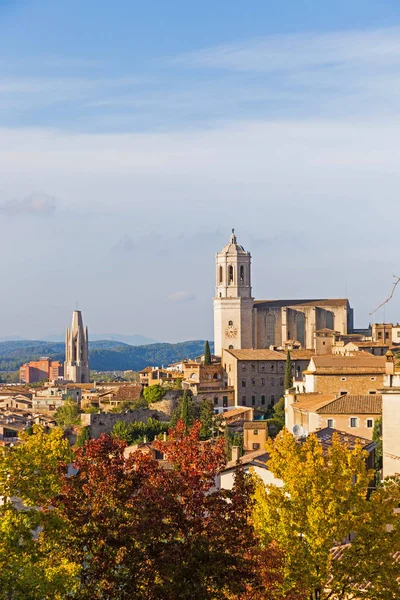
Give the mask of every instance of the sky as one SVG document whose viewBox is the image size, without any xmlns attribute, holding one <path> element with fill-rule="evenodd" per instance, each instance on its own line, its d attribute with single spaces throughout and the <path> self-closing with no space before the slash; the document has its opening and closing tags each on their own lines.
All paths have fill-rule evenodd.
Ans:
<svg viewBox="0 0 400 600">
<path fill-rule="evenodd" d="M 400 293 L 383 309 L 372 312 L 390 293 L 394 275 L 400 275 L 400 5 L 398 0 L 337 0 L 333 3 L 313 0 L 227 0 L 192 2 L 177 0 L 118 0 L 112 3 L 101 0 L 0 0 L 0 336 L 42 337 L 63 332 L 77 303 L 92 333 L 140 334 L 163 341 L 213 338 L 214 255 L 226 244 L 233 226 L 239 241 L 253 256 L 253 295 L 258 299 L 330 297 L 348 297 L 354 309 L 356 327 L 367 326 L 370 321 L 400 321 Z"/>
</svg>

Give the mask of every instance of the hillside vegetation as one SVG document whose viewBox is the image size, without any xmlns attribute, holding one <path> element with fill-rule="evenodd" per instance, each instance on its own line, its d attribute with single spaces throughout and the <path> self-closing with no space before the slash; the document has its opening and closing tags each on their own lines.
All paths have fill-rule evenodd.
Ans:
<svg viewBox="0 0 400 600">
<path fill-rule="evenodd" d="M 123 370 L 140 370 L 148 365 L 155 366 L 165 365 L 186 358 L 193 358 L 203 353 L 205 341 L 201 340 L 187 341 L 174 344 L 164 343 L 158 343 L 141 346 L 132 346 L 124 343 L 107 340 L 89 342 L 90 366 L 92 370 L 102 371 Z M 15 371 L 24 363 L 45 356 L 49 356 L 56 360 L 64 361 L 65 356 L 65 347 L 63 342 L 50 342 L 26 340 L 20 341 L 10 341 L 0 342 L 0 371 Z"/>
</svg>

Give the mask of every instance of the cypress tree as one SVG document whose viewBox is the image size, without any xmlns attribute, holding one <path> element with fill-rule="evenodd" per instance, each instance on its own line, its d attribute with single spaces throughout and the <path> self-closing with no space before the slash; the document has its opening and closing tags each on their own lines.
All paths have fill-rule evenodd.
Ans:
<svg viewBox="0 0 400 600">
<path fill-rule="evenodd" d="M 286 360 L 286 365 L 284 381 L 284 388 L 285 390 L 289 389 L 293 387 L 292 365 L 292 363 L 290 353 L 288 349 Z"/>
<path fill-rule="evenodd" d="M 180 418 L 185 422 L 186 433 L 193 423 L 193 405 L 188 393 L 187 390 L 185 390 L 182 398 L 180 414 Z"/>
<path fill-rule="evenodd" d="M 210 348 L 208 340 L 207 339 L 205 343 L 204 354 L 204 365 L 211 365 L 211 355 Z"/>
</svg>

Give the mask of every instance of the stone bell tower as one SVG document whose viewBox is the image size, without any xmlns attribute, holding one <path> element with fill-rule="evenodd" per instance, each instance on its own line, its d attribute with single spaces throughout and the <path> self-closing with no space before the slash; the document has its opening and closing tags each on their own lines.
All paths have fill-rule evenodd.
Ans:
<svg viewBox="0 0 400 600">
<path fill-rule="evenodd" d="M 214 353 L 220 357 L 223 349 L 253 348 L 253 305 L 254 301 L 251 290 L 251 255 L 238 243 L 233 229 L 230 241 L 216 256 L 216 296 L 214 300 Z"/>
<path fill-rule="evenodd" d="M 90 383 L 90 372 L 88 354 L 88 330 L 83 325 L 82 314 L 80 310 L 74 310 L 72 318 L 72 326 L 66 330 L 66 356 L 64 368 L 64 375 L 66 380 L 76 383 Z"/>
</svg>

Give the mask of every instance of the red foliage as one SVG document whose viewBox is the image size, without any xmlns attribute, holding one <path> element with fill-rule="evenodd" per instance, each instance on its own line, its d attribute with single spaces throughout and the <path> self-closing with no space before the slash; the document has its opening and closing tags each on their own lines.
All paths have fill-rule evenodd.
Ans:
<svg viewBox="0 0 400 600">
<path fill-rule="evenodd" d="M 249 483 L 242 470 L 238 470 L 234 489 L 219 491 L 214 488 L 215 477 L 225 462 L 223 440 L 212 442 L 199 442 L 200 423 L 196 423 L 186 436 L 184 432 L 184 424 L 180 421 L 167 442 L 158 442 L 157 446 L 164 454 L 173 468 L 165 468 L 147 454 L 138 451 L 124 459 L 124 443 L 104 435 L 76 450 L 75 463 L 78 473 L 74 476 L 65 478 L 62 494 L 53 502 L 59 515 L 65 522 L 65 554 L 82 566 L 80 599 L 119 600 L 132 599 L 160 600 L 183 599 L 200 600 L 273 598 L 271 594 L 276 577 L 274 570 L 278 554 L 276 550 L 260 555 L 252 526 L 248 518 L 251 505 Z"/>
</svg>

